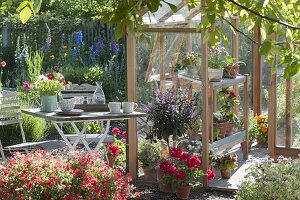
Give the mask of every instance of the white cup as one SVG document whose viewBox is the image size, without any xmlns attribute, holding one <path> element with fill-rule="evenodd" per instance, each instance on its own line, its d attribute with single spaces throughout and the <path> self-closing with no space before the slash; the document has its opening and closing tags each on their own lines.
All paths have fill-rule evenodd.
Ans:
<svg viewBox="0 0 300 200">
<path fill-rule="evenodd" d="M 138 105 L 137 103 L 133 102 L 122 102 L 123 113 L 131 113 L 135 110 L 137 109 Z"/>
<path fill-rule="evenodd" d="M 109 102 L 108 106 L 110 111 L 110 113 L 120 113 L 121 111 L 121 102 Z"/>
</svg>

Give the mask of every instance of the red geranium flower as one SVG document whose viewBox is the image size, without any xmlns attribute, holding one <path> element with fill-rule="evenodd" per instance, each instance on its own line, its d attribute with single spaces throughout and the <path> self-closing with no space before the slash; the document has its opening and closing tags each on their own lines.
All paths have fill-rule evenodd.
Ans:
<svg viewBox="0 0 300 200">
<path fill-rule="evenodd" d="M 53 66 L 53 70 L 58 72 L 59 71 L 59 67 L 57 66 Z"/>
<path fill-rule="evenodd" d="M 53 73 L 49 73 L 48 72 L 47 77 L 49 80 L 54 80 L 55 78 L 54 74 Z"/>
<path fill-rule="evenodd" d="M 179 159 L 183 161 L 185 161 L 189 159 L 190 157 L 189 153 L 187 152 L 183 152 L 180 157 Z"/>
<path fill-rule="evenodd" d="M 2 68 L 6 67 L 6 62 L 5 61 L 1 61 L 0 65 L 2 66 L 0 67 L 4 67 Z"/>
<path fill-rule="evenodd" d="M 114 145 L 110 145 L 108 151 L 114 156 L 118 156 L 120 152 L 120 148 L 119 147 Z"/>
<path fill-rule="evenodd" d="M 30 86 L 30 82 L 26 81 L 24 82 L 23 83 L 23 88 L 26 90 L 30 90 L 31 89 Z"/>
<path fill-rule="evenodd" d="M 187 160 L 186 163 L 189 168 L 199 168 L 199 167 L 201 163 L 201 161 L 198 156 L 193 156 Z"/>
<path fill-rule="evenodd" d="M 215 178 L 216 174 L 214 170 L 210 169 L 209 168 L 206 172 L 208 181 L 209 180 L 213 180 Z"/>
<path fill-rule="evenodd" d="M 165 170 L 170 163 L 167 161 L 163 161 L 159 163 L 159 168 L 164 171 L 165 171 Z"/>
<path fill-rule="evenodd" d="M 187 174 L 183 171 L 181 170 L 177 172 L 176 175 L 176 179 L 182 181 L 187 177 Z"/>
<path fill-rule="evenodd" d="M 115 127 L 112 129 L 112 131 L 115 135 L 119 135 L 121 131 L 120 130 L 119 128 Z"/>
<path fill-rule="evenodd" d="M 175 158 L 180 158 L 183 151 L 181 148 L 177 148 L 175 147 L 171 149 L 170 155 Z"/>
<path fill-rule="evenodd" d="M 128 132 L 124 131 L 122 133 L 122 138 L 125 142 L 127 138 L 127 133 Z"/>
</svg>

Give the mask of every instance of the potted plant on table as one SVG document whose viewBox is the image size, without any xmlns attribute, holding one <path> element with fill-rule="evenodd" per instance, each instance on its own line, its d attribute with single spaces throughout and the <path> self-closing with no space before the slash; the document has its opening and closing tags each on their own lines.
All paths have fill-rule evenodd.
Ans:
<svg viewBox="0 0 300 200">
<path fill-rule="evenodd" d="M 156 181 L 156 176 L 155 167 L 161 158 L 160 159 L 161 148 L 160 143 L 151 142 L 146 140 L 144 140 L 139 144 L 138 153 L 138 158 L 142 165 L 143 170 L 144 172 L 144 176 L 145 180 L 152 181 Z"/>
<path fill-rule="evenodd" d="M 228 136 L 231 135 L 234 130 L 234 127 L 238 125 L 240 121 L 236 115 L 232 110 L 233 110 L 233 106 L 238 103 L 239 103 L 239 100 L 236 94 L 232 91 L 227 88 L 223 88 L 220 92 L 222 96 L 221 100 L 222 104 L 222 105 L 219 112 L 217 112 L 213 113 L 213 117 L 214 127 L 220 130 L 220 137 L 223 138 Z"/>
<path fill-rule="evenodd" d="M 179 60 L 176 65 L 176 70 L 182 70 L 186 69 L 186 74 L 190 77 L 196 79 L 200 79 L 200 71 L 201 59 L 200 55 L 196 54 L 192 52 L 193 53 L 188 53 Z"/>
<path fill-rule="evenodd" d="M 163 173 L 162 178 L 162 182 L 163 184 L 171 186 L 172 189 L 175 189 L 177 197 L 180 199 L 187 199 L 193 186 L 201 186 L 202 175 L 203 176 L 207 174 L 209 179 L 211 180 L 215 177 L 211 175 L 214 174 L 212 170 L 208 170 L 206 174 L 200 169 L 201 161 L 199 156 L 195 155 L 193 156 L 179 148 L 175 147 L 171 149 L 169 157 L 163 161 L 159 163 L 159 167 Z"/>
<path fill-rule="evenodd" d="M 218 154 L 214 162 L 215 168 L 221 171 L 221 177 L 224 178 L 230 178 L 231 174 L 231 170 L 236 169 L 238 165 L 237 164 L 237 155 L 235 154 L 220 154 L 219 156 Z"/>
<path fill-rule="evenodd" d="M 225 66 L 224 67 L 223 74 L 223 78 L 228 78 L 232 79 L 236 78 L 239 73 L 239 67 L 242 66 L 246 66 L 246 63 L 241 61 L 236 61 L 236 59 L 231 57 L 227 57 L 226 60 L 227 62 Z"/>
<path fill-rule="evenodd" d="M 250 139 L 256 139 L 258 144 L 263 147 L 267 147 L 268 143 L 268 121 L 267 117 L 263 115 L 259 115 L 259 116 L 254 117 L 254 123 L 250 124 L 249 135 Z"/>
<path fill-rule="evenodd" d="M 229 55 L 226 49 L 226 48 L 218 46 L 215 48 L 213 48 L 209 49 L 208 56 L 208 77 L 209 81 L 221 81 L 223 74 L 223 68 L 226 63 L 226 60 Z"/>
</svg>

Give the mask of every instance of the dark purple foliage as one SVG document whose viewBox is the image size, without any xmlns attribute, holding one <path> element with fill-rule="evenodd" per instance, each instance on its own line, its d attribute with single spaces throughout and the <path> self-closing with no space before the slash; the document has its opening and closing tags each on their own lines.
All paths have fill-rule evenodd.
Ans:
<svg viewBox="0 0 300 200">
<path fill-rule="evenodd" d="M 169 89 L 163 95 L 160 90 L 155 91 L 155 103 L 150 104 L 146 107 L 146 111 L 148 115 L 148 119 L 147 120 L 152 122 L 152 133 L 150 136 L 151 138 L 156 137 L 159 139 L 163 139 L 168 142 L 170 134 L 175 138 L 179 136 L 183 136 L 195 121 L 197 117 L 194 111 L 194 102 L 188 98 L 187 92 L 180 90 L 177 91 L 177 95 L 173 90 Z"/>
</svg>

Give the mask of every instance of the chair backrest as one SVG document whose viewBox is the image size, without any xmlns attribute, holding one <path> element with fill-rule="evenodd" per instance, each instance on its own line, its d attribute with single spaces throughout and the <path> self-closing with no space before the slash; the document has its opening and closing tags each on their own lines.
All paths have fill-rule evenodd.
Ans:
<svg viewBox="0 0 300 200">
<path fill-rule="evenodd" d="M 0 126 L 4 126 L 12 124 L 19 124 L 20 126 L 22 137 L 23 142 L 26 142 L 24 131 L 22 125 L 22 120 L 21 116 L 19 98 L 18 100 L 17 92 L 13 91 L 3 91 L 1 95 L 0 93 Z"/>
<path fill-rule="evenodd" d="M 81 97 L 92 97 L 95 90 L 96 90 L 97 86 L 85 83 L 80 85 L 76 84 L 72 84 L 68 89 L 62 91 L 62 97 L 64 98 Z"/>
</svg>

